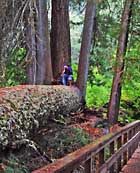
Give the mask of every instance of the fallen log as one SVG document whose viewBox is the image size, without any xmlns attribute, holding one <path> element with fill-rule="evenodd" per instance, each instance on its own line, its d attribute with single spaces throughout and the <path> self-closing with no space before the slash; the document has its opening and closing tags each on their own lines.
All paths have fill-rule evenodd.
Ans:
<svg viewBox="0 0 140 173">
<path fill-rule="evenodd" d="M 35 132 L 38 129 L 42 127 L 47 127 L 48 121 L 50 119 L 53 117 L 59 116 L 59 114 L 64 115 L 68 114 L 75 111 L 79 109 L 80 105 L 80 97 L 78 88 L 64 86 L 60 85 L 55 86 L 45 85 L 18 85 L 20 86 L 9 87 L 0 89 L 0 149 L 2 150 L 9 146 L 13 145 L 17 141 L 24 139 L 29 138 L 31 134 Z"/>
</svg>

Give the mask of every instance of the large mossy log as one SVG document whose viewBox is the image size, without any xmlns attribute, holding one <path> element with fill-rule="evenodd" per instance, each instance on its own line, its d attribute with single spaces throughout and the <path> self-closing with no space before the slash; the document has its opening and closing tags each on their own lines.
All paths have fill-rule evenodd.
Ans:
<svg viewBox="0 0 140 173">
<path fill-rule="evenodd" d="M 42 127 L 47 126 L 48 120 L 54 117 L 59 116 L 59 114 L 63 115 L 68 114 L 73 111 L 76 111 L 80 106 L 80 98 L 78 89 L 76 88 L 64 86 L 58 86 L 38 85 L 34 86 L 28 85 L 22 85 L 18 86 L 5 88 L 0 88 L 0 149 L 3 149 L 12 143 L 27 138 L 38 129 Z"/>
</svg>

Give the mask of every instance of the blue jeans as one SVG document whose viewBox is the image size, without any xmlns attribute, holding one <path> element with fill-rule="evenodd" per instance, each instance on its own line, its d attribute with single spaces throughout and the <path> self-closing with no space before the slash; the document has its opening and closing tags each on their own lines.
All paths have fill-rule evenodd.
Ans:
<svg viewBox="0 0 140 173">
<path fill-rule="evenodd" d="M 68 75 L 67 74 L 63 74 L 62 81 L 63 85 L 65 85 L 66 87 L 67 83 Z"/>
</svg>

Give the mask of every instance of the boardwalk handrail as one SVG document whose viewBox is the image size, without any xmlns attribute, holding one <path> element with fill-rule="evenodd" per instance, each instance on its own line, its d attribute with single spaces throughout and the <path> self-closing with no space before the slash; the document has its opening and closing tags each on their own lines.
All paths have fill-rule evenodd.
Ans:
<svg viewBox="0 0 140 173">
<path fill-rule="evenodd" d="M 55 161 L 54 163 L 50 164 L 32 172 L 33 173 L 73 173 L 75 169 L 79 168 L 81 166 L 82 169 L 84 173 L 111 173 L 118 172 L 121 170 L 122 166 L 126 164 L 128 160 L 131 156 L 137 147 L 140 139 L 140 121 L 136 121 L 134 122 L 129 124 L 123 127 L 115 133 L 110 133 L 98 139 L 97 140 L 97 141 L 87 145 L 76 151 L 67 155 L 64 157 Z"/>
</svg>

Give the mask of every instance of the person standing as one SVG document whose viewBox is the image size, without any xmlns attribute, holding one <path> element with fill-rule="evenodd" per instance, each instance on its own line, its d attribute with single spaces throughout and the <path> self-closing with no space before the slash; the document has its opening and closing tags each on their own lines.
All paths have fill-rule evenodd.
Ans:
<svg viewBox="0 0 140 173">
<path fill-rule="evenodd" d="M 64 65 L 64 68 L 62 74 L 62 81 L 63 85 L 65 85 L 66 87 L 67 84 L 69 72 L 68 67 L 67 65 Z"/>
<path fill-rule="evenodd" d="M 63 85 L 67 86 L 66 85 L 72 86 L 70 85 L 72 85 L 73 75 L 72 69 L 70 65 L 64 65 L 64 69 L 62 73 L 62 81 Z"/>
</svg>

